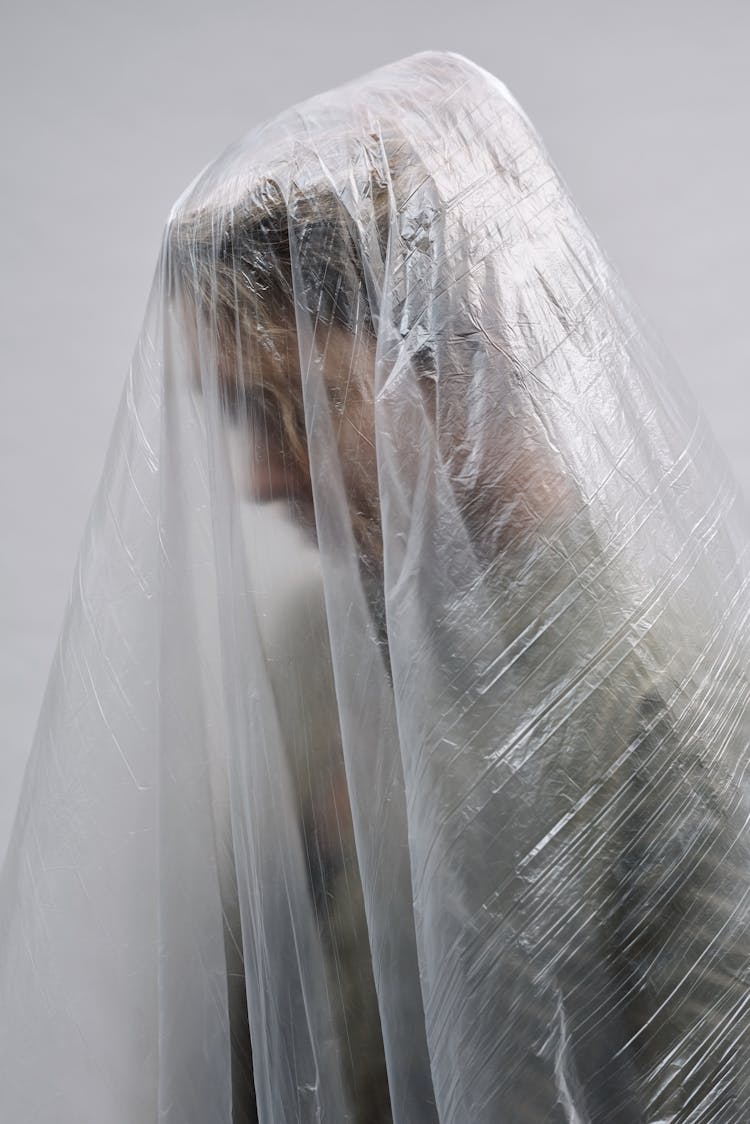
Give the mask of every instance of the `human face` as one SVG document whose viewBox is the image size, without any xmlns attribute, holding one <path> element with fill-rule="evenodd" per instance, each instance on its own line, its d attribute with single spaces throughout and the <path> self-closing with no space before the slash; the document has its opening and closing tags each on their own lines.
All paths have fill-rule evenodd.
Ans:
<svg viewBox="0 0 750 1124">
<path fill-rule="evenodd" d="M 324 381 L 329 407 L 329 416 L 342 477 L 358 540 L 368 536 L 366 524 L 379 524 L 378 493 L 374 414 L 374 385 L 375 345 L 371 335 L 356 335 L 338 327 L 325 328 L 316 339 L 312 365 L 318 368 Z M 289 454 L 282 429 L 278 424 L 261 415 L 253 422 L 248 495 L 256 502 L 285 500 L 300 523 L 308 529 L 314 528 L 313 488 L 308 459 L 303 466 Z M 302 394 L 299 366 L 295 362 L 294 369 L 284 372 L 287 393 Z M 278 385 L 279 375 L 275 371 L 274 380 Z"/>
</svg>

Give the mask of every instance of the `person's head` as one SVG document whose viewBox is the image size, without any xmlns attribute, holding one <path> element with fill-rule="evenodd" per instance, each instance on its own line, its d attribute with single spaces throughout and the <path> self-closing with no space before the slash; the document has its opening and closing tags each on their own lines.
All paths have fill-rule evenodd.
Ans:
<svg viewBox="0 0 750 1124">
<path fill-rule="evenodd" d="M 558 470 L 535 412 L 526 408 L 522 369 L 516 367 L 503 322 L 506 294 L 496 296 L 497 276 L 487 275 L 494 287 L 484 294 L 476 285 L 492 262 L 491 246 L 459 238 L 464 222 L 441 197 L 417 156 L 400 153 L 379 170 L 356 168 L 358 197 L 366 219 L 356 218 L 340 187 L 326 181 L 281 187 L 270 175 L 230 207 L 215 204 L 178 212 L 170 236 L 178 286 L 194 319 L 201 377 L 216 370 L 222 404 L 252 438 L 246 442 L 249 495 L 257 500 L 284 499 L 310 513 L 314 504 L 308 425 L 330 425 L 334 440 L 327 447 L 336 454 L 361 562 L 379 573 L 383 561 L 379 469 L 376 451 L 376 349 L 387 336 L 400 371 L 393 384 L 402 399 L 384 406 L 388 441 L 400 441 L 396 462 L 415 475 L 429 463 L 450 492 L 457 533 L 467 533 L 484 558 L 575 501 L 568 483 Z M 325 402 L 311 409 L 309 366 L 325 388 Z M 388 361 L 380 345 L 380 389 Z M 417 418 L 421 433 L 409 434 L 408 419 Z M 506 305 L 513 308 L 512 277 Z M 453 241 L 462 248 L 458 258 L 450 248 Z"/>
<path fill-rule="evenodd" d="M 222 214 L 209 208 L 179 217 L 173 226 L 171 246 L 177 286 L 188 319 L 200 368 L 216 370 L 222 407 L 250 437 L 246 442 L 246 490 L 257 501 L 285 499 L 294 507 L 311 510 L 313 493 L 301 366 L 314 356 L 321 374 L 359 547 L 380 554 L 375 451 L 374 386 L 376 334 L 367 287 L 366 268 L 351 220 L 335 193 L 323 187 L 291 209 L 275 183 L 268 181 L 250 204 Z M 387 223 L 385 193 L 374 201 L 383 223 Z M 301 330 L 310 335 L 306 346 L 301 346 Z"/>
</svg>

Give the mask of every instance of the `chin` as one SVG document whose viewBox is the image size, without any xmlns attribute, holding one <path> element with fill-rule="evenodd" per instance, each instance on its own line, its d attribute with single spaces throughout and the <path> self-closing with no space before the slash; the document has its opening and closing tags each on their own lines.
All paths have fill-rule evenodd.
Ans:
<svg viewBox="0 0 750 1124">
<path fill-rule="evenodd" d="M 304 535 L 306 539 L 318 547 L 318 540 L 314 506 L 311 500 L 304 498 L 291 498 L 287 504 L 288 513 L 294 523 Z"/>
</svg>

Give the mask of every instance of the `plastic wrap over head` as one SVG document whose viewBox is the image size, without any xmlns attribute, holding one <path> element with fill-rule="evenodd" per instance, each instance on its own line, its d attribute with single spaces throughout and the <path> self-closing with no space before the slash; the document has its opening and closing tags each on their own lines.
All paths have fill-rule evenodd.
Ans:
<svg viewBox="0 0 750 1124">
<path fill-rule="evenodd" d="M 679 376 L 606 262 L 523 112 L 502 84 L 458 55 L 426 52 L 306 102 L 247 135 L 196 178 L 170 214 L 150 303 L 79 560 L 75 588 L 43 707 L 0 891 L 0 1100 L 3 1119 L 49 1124 L 292 1124 L 745 1124 L 750 1114 L 750 834 L 748 830 L 748 520 L 741 501 Z"/>
</svg>

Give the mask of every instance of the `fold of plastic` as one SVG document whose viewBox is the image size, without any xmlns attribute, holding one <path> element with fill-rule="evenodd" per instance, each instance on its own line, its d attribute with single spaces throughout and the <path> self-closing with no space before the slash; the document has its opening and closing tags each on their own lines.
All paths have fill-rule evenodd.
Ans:
<svg viewBox="0 0 750 1124">
<path fill-rule="evenodd" d="M 458 55 L 427 52 L 304 103 L 244 137 L 198 177 L 172 210 L 146 315 L 81 554 L 0 884 L 0 1117 L 11 1124 L 344 1124 L 745 1124 L 750 1117 L 749 524 L 743 503 L 681 379 L 602 255 L 523 112 L 501 83 Z"/>
</svg>

